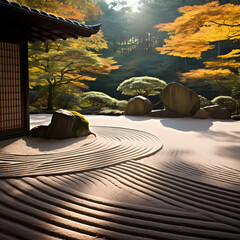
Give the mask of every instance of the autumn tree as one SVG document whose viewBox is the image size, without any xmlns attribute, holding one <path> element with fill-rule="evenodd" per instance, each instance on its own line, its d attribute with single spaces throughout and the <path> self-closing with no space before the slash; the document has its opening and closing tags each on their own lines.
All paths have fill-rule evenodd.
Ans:
<svg viewBox="0 0 240 240">
<path fill-rule="evenodd" d="M 27 6 L 51 13 L 66 18 L 75 19 L 81 21 L 96 21 L 99 16 L 102 12 L 99 7 L 96 6 L 92 1 L 86 0 L 33 0 L 35 1 L 29 0 L 17 0 L 15 1 L 23 5 L 27 5 Z"/>
<path fill-rule="evenodd" d="M 240 9 L 240 5 L 230 4 L 231 3 L 220 5 L 216 0 L 203 5 L 185 6 L 179 8 L 179 12 L 183 14 L 173 22 L 156 25 L 159 31 L 167 31 L 170 38 L 165 40 L 165 44 L 161 47 L 155 48 L 162 54 L 167 54 L 181 57 L 200 58 L 203 51 L 215 48 L 215 42 L 232 39 L 231 40 L 240 39 L 239 29 L 240 31 L 240 18 L 239 13 Z"/>
<path fill-rule="evenodd" d="M 57 88 L 62 85 L 70 84 L 73 86 L 83 88 L 88 88 L 86 84 L 82 81 L 91 81 L 96 80 L 96 77 L 92 77 L 86 74 L 88 73 L 101 74 L 108 74 L 110 71 L 119 67 L 115 63 L 112 57 L 103 58 L 97 52 L 101 49 L 108 49 L 107 43 L 104 39 L 101 31 L 90 38 L 69 39 L 65 41 L 61 40 L 54 41 L 47 41 L 44 43 L 39 42 L 29 45 L 29 59 L 30 87 L 33 87 L 38 84 L 43 86 L 48 85 L 48 109 L 53 109 L 53 99 Z M 48 12 L 60 14 L 64 17 L 80 20 L 94 20 L 102 11 L 90 1 L 82 0 L 52 0 L 48 1 L 42 0 L 31 1 L 27 0 L 19 0 L 20 3 L 43 10 Z"/>
<path fill-rule="evenodd" d="M 203 5 L 185 6 L 178 9 L 183 16 L 176 18 L 174 22 L 164 24 L 160 24 L 156 26 L 159 30 L 168 32 L 169 36 L 162 47 L 155 48 L 162 54 L 171 55 L 186 58 L 194 58 L 201 59 L 203 52 L 213 49 L 217 46 L 219 41 L 224 41 L 229 40 L 236 41 L 240 39 L 240 17 L 239 13 L 240 9 L 240 5 L 230 4 L 231 3 L 221 4 L 217 1 L 212 1 Z M 240 49 L 234 49 L 226 54 L 219 56 L 217 60 L 204 62 L 205 68 L 195 69 L 180 75 L 182 81 L 187 81 L 202 80 L 206 81 L 213 80 L 230 94 L 231 92 L 231 84 L 239 80 L 239 76 L 234 69 L 238 69 L 240 65 L 238 61 L 240 54 Z"/>
<path fill-rule="evenodd" d="M 31 87 L 37 84 L 43 85 L 48 85 L 49 89 L 48 100 L 48 109 L 52 109 L 53 105 L 53 99 L 56 88 L 61 85 L 70 84 L 70 83 L 83 88 L 87 87 L 85 84 L 80 82 L 80 80 L 95 80 L 94 78 L 90 78 L 86 76 L 80 75 L 80 71 L 93 66 L 100 66 L 101 63 L 94 57 L 88 54 L 85 50 L 79 49 L 69 48 L 63 47 L 61 43 L 58 40 L 58 44 L 47 41 L 43 43 L 38 42 L 31 45 L 29 52 L 29 59 L 30 84 Z"/>
</svg>

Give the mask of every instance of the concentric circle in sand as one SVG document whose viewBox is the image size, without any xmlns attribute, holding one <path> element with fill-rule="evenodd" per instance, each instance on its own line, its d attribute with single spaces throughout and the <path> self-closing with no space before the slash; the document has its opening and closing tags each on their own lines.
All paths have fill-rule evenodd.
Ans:
<svg viewBox="0 0 240 240">
<path fill-rule="evenodd" d="M 39 142 L 39 148 L 36 147 L 36 140 L 34 144 L 35 151 L 30 151 L 31 146 L 31 142 L 28 137 L 28 145 L 22 141 L 22 148 L 19 154 L 17 151 L 10 152 L 6 151 L 11 148 L 4 147 L 0 153 L 0 166 L 1 168 L 0 177 L 4 178 L 11 177 L 33 176 L 42 175 L 60 174 L 65 173 L 84 171 L 105 167 L 130 160 L 143 158 L 153 154 L 162 148 L 162 144 L 156 136 L 146 132 L 132 129 L 112 127 L 95 126 L 90 129 L 96 134 L 96 138 L 92 135 L 79 141 L 64 147 L 58 147 L 64 145 L 64 140 L 51 140 L 51 143 L 46 141 L 45 143 Z M 50 145 L 52 143 L 52 147 L 46 150 Z M 46 149 L 41 151 L 38 149 L 45 149 Z"/>
</svg>

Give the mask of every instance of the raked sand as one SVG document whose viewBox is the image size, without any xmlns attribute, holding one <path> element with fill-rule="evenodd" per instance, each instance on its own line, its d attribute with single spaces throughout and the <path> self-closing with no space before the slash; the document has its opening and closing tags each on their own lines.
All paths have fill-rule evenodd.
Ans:
<svg viewBox="0 0 240 240">
<path fill-rule="evenodd" d="M 122 239 L 126 240 L 137 239 L 240 239 L 240 121 L 199 120 L 187 118 L 181 119 L 162 119 L 143 117 L 105 116 L 98 116 L 88 115 L 88 119 L 92 130 L 97 136 L 91 135 L 87 137 L 62 140 L 48 140 L 37 138 L 24 137 L 0 141 L 0 239 L 30 239 Z M 31 116 L 31 127 L 50 123 L 51 115 L 39 114 Z"/>
</svg>

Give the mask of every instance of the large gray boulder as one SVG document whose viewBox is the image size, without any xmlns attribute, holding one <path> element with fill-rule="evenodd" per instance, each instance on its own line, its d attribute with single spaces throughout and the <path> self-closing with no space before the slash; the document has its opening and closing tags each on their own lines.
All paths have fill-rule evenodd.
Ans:
<svg viewBox="0 0 240 240">
<path fill-rule="evenodd" d="M 162 91 L 161 97 L 164 105 L 165 109 L 179 114 L 183 116 L 193 116 L 200 108 L 200 99 L 198 95 L 198 94 L 178 83 L 169 83 Z"/>
<path fill-rule="evenodd" d="M 150 111 L 151 113 L 152 108 L 152 104 L 150 100 L 142 96 L 136 96 L 132 98 L 128 101 L 128 102 L 127 106 L 125 110 L 125 115 L 138 116 L 142 116 L 147 115 Z"/>
</svg>

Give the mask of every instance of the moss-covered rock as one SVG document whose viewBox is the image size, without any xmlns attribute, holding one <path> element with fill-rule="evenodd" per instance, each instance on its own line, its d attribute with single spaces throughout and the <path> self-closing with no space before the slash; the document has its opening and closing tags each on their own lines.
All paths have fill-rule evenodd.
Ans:
<svg viewBox="0 0 240 240">
<path fill-rule="evenodd" d="M 72 132 L 72 136 L 75 137 L 86 136 L 90 134 L 91 133 L 89 129 L 89 123 L 87 119 L 81 114 L 75 111 L 70 111 L 73 115 L 75 119 L 74 128 L 73 126 Z"/>
<path fill-rule="evenodd" d="M 75 137 L 86 136 L 92 133 L 89 130 L 89 123 L 87 119 L 81 114 L 75 111 L 69 111 L 61 109 L 55 111 L 52 117 L 51 122 L 48 126 L 38 126 L 30 130 L 29 136 L 36 137 L 42 137 L 54 139 L 62 139 Z"/>
</svg>

